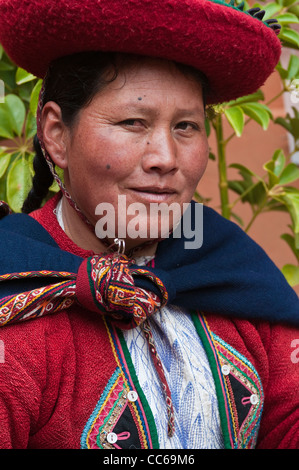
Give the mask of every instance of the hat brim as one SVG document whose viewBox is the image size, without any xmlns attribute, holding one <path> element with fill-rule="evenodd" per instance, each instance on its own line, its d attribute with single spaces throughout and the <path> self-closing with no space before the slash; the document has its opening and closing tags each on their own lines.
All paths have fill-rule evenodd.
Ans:
<svg viewBox="0 0 299 470">
<path fill-rule="evenodd" d="M 82 1 L 74 0 L 0 0 L 0 41 L 10 58 L 19 66 L 39 77 L 44 77 L 50 63 L 53 59 L 81 51 L 96 50 L 126 52 L 167 59 L 190 65 L 204 73 L 209 81 L 210 91 L 207 97 L 207 103 L 219 103 L 252 93 L 262 86 L 277 64 L 281 53 L 281 46 L 276 34 L 271 28 L 260 20 L 232 6 L 220 1 L 202 0 L 86 0 Z"/>
</svg>

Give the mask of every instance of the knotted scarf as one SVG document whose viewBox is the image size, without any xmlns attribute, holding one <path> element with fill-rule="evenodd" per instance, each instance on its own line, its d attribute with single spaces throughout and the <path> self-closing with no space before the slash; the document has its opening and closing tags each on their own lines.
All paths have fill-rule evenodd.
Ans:
<svg viewBox="0 0 299 470">
<path fill-rule="evenodd" d="M 173 235 L 159 243 L 153 267 L 141 268 L 125 256 L 112 254 L 92 256 L 84 260 L 77 256 L 61 250 L 45 229 L 34 219 L 24 214 L 14 214 L 3 217 L 0 221 L 0 234 L 2 245 L 0 256 L 0 325 L 33 318 L 67 309 L 77 303 L 104 316 L 120 328 L 133 328 L 139 325 L 143 329 L 166 396 L 169 434 L 173 434 L 173 411 L 170 393 L 161 363 L 157 354 L 147 319 L 168 302 L 192 310 L 255 320 L 299 324 L 299 306 L 298 297 L 279 270 L 260 247 L 235 224 L 225 219 L 208 207 L 203 207 L 203 245 L 198 249 L 185 249 L 186 239 L 181 226 L 181 233 Z M 194 227 L 195 205 L 191 202 L 191 222 Z"/>
</svg>

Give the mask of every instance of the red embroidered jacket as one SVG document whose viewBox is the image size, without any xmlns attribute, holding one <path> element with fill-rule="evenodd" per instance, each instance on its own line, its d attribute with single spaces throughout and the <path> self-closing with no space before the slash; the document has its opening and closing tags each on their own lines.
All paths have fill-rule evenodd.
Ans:
<svg viewBox="0 0 299 470">
<path fill-rule="evenodd" d="M 69 311 L 46 316 L 39 319 L 6 326 L 0 329 L 2 352 L 0 359 L 0 448 L 133 448 L 158 448 L 159 444 L 153 416 L 141 389 L 125 342 L 121 332 L 107 324 L 103 318 L 80 307 L 72 307 Z M 226 448 L 299 448 L 299 330 L 293 328 L 219 317 L 212 314 L 192 313 L 193 320 L 208 355 L 216 386 L 223 435 Z M 93 254 L 77 247 L 60 228 L 53 211 L 57 201 L 55 197 L 42 209 L 32 214 L 50 233 L 62 249 L 84 257 Z M 111 434 L 121 437 L 115 444 L 108 438 Z"/>
</svg>

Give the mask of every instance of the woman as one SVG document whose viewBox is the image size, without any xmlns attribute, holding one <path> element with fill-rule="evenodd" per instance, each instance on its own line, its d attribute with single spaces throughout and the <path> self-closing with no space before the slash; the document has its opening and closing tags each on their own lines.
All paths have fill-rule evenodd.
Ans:
<svg viewBox="0 0 299 470">
<path fill-rule="evenodd" d="M 204 102 L 227 100 L 255 90 L 272 71 L 280 53 L 274 26 L 262 23 L 260 14 L 255 18 L 231 6 L 208 1 L 192 3 L 194 17 L 189 18 L 190 2 L 129 2 L 84 2 L 46 2 L 35 19 L 30 15 L 35 1 L 25 2 L 7 0 L 0 3 L 1 41 L 16 62 L 41 77 L 47 69 L 38 109 L 34 186 L 23 206 L 25 214 L 8 215 L 1 220 L 0 229 L 7 256 L 3 256 L 1 268 L 1 336 L 5 349 L 0 388 L 1 444 L 3 448 L 262 448 L 298 448 L 298 367 L 291 357 L 291 345 L 299 331 L 285 322 L 298 324 L 298 298 L 263 251 L 233 224 L 204 207 L 202 220 L 196 203 L 188 205 L 207 164 L 208 147 L 204 124 Z M 242 83 L 243 64 L 229 59 L 233 44 L 243 45 L 243 34 L 254 39 L 246 47 L 247 79 Z M 194 226 L 203 232 L 203 245 L 196 249 L 185 246 Z M 54 178 L 60 183 L 61 192 L 39 209 Z M 174 204 L 180 210 L 178 219 L 165 210 Z M 165 202 L 163 214 L 150 212 L 153 206 Z M 17 34 L 8 34 L 18 24 L 27 46 Z M 64 171 L 64 184 L 58 179 L 54 164 Z M 101 203 L 114 210 L 110 218 L 103 213 Z M 224 48 L 219 47 L 225 31 L 230 30 Z M 40 40 L 30 44 L 34 28 Z M 162 228 L 165 214 L 171 234 Z M 147 21 L 138 28 L 141 13 Z M 205 54 L 197 52 L 206 40 Z M 220 37 L 214 25 L 222 25 Z M 55 50 L 58 39 L 63 50 Z"/>
</svg>

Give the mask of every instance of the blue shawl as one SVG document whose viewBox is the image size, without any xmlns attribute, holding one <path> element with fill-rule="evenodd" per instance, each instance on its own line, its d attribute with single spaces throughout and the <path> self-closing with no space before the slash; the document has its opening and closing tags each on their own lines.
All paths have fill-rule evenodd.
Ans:
<svg viewBox="0 0 299 470">
<path fill-rule="evenodd" d="M 181 224 L 181 236 L 173 235 L 159 243 L 155 259 L 155 267 L 148 268 L 164 283 L 168 292 L 169 303 L 204 312 L 250 319 L 258 319 L 273 322 L 283 322 L 299 325 L 299 307 L 298 296 L 289 285 L 280 271 L 259 246 L 234 223 L 225 219 L 210 208 L 203 207 L 203 243 L 199 249 L 185 249 L 186 238 Z M 0 262 L 0 275 L 19 272 L 40 270 L 77 272 L 82 262 L 82 258 L 62 250 L 44 228 L 30 216 L 23 214 L 11 214 L 0 219 L 0 237 L 1 241 Z M 30 290 L 54 281 L 45 277 L 21 280 L 0 281 L 0 299 L 10 295 Z M 135 283 L 140 287 L 148 287 L 145 279 L 136 277 Z M 195 203 L 191 202 L 193 227 L 194 226 L 195 210 Z"/>
</svg>

